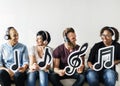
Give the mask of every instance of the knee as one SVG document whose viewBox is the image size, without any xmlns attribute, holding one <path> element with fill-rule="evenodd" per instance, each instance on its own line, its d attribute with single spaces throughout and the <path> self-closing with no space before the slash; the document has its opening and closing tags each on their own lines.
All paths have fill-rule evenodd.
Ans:
<svg viewBox="0 0 120 86">
<path fill-rule="evenodd" d="M 106 79 L 113 79 L 111 80 L 115 79 L 116 75 L 115 71 L 113 70 L 109 70 L 109 69 L 105 72 L 104 77 Z"/>
<path fill-rule="evenodd" d="M 106 82 L 110 84 L 115 83 L 116 79 L 116 74 L 114 70 L 108 70 L 105 72 L 104 79 L 106 81 L 108 81 Z"/>
<path fill-rule="evenodd" d="M 0 77 L 2 77 L 3 75 L 3 77 L 7 74 L 8 74 L 6 70 L 0 70 Z"/>
<path fill-rule="evenodd" d="M 96 73 L 94 70 L 90 70 L 92 71 L 88 71 L 86 75 L 86 78 L 88 82 L 97 82 L 99 78 L 98 77 L 97 71 Z"/>
<path fill-rule="evenodd" d="M 82 74 L 80 74 L 79 78 L 82 82 L 83 81 L 85 80 L 85 76 Z"/>
</svg>

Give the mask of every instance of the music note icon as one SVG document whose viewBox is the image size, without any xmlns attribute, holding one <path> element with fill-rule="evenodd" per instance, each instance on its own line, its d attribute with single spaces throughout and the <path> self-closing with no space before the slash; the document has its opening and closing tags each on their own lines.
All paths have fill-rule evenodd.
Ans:
<svg viewBox="0 0 120 86">
<path fill-rule="evenodd" d="M 39 62 L 38 61 L 38 65 L 42 68 L 40 69 L 43 69 L 48 65 L 52 63 L 52 58 L 53 60 L 52 55 L 50 49 L 51 48 L 46 47 L 45 50 L 44 55 L 42 60 L 44 60 Z"/>
<path fill-rule="evenodd" d="M 11 66 L 10 69 L 14 72 L 16 72 L 19 67 L 20 67 L 19 54 L 19 50 L 14 50 L 14 62 Z"/>
<path fill-rule="evenodd" d="M 112 67 L 113 67 L 114 63 L 114 46 L 107 46 L 109 47 L 100 48 L 98 52 L 98 62 L 97 62 L 93 65 L 93 69 L 96 71 L 100 71 L 103 67 L 103 66 L 108 69 Z"/>
<path fill-rule="evenodd" d="M 66 66 L 64 70 L 65 70 L 66 75 L 70 76 L 74 74 L 76 69 L 82 65 L 82 61 L 81 56 L 85 54 L 87 50 L 88 46 L 88 43 L 86 43 L 82 45 L 81 48 L 80 48 L 76 51 L 72 52 L 68 57 L 68 66 Z"/>
</svg>

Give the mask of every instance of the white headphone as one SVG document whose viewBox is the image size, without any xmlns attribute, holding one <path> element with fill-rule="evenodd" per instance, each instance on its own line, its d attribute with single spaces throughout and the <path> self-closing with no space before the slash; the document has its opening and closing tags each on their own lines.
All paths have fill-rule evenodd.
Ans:
<svg viewBox="0 0 120 86">
<path fill-rule="evenodd" d="M 43 43 L 46 45 L 48 44 L 48 35 L 46 31 L 44 31 L 44 32 L 46 36 L 46 38 Z"/>
</svg>

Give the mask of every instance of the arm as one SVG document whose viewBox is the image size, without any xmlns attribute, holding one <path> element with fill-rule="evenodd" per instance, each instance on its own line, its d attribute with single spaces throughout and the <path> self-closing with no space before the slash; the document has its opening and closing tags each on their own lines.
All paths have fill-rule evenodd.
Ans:
<svg viewBox="0 0 120 86">
<path fill-rule="evenodd" d="M 32 71 L 39 70 L 39 66 L 36 62 L 35 56 L 34 55 L 30 55 L 29 58 L 29 67 L 30 71 Z"/>
<path fill-rule="evenodd" d="M 21 57 L 23 62 L 22 67 L 18 68 L 18 71 L 21 72 L 25 72 L 28 68 L 28 54 L 27 47 L 25 46 L 23 46 L 23 50 L 22 55 L 19 55 L 23 57 Z"/>
<path fill-rule="evenodd" d="M 77 70 L 78 73 L 82 73 L 83 72 L 85 67 L 84 62 L 84 56 L 81 56 L 82 60 L 82 64 Z"/>
<path fill-rule="evenodd" d="M 114 65 L 118 65 L 116 64 L 120 63 L 120 60 L 115 60 L 114 63 Z"/>
<path fill-rule="evenodd" d="M 53 60 L 54 72 L 58 74 L 60 76 L 64 76 L 65 75 L 65 71 L 61 69 L 59 69 L 60 61 L 60 59 L 58 58 L 54 58 Z"/>
</svg>

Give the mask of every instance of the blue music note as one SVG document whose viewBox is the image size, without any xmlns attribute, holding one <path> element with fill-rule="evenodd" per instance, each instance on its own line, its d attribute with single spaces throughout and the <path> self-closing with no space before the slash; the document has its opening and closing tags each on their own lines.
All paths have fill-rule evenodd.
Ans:
<svg viewBox="0 0 120 86">
<path fill-rule="evenodd" d="M 14 72 L 16 72 L 19 67 L 20 67 L 19 54 L 19 50 L 14 50 L 14 62 L 10 67 L 10 69 Z"/>
<path fill-rule="evenodd" d="M 98 52 L 98 62 L 97 62 L 93 65 L 93 69 L 96 71 L 100 71 L 103 67 L 103 66 L 108 69 L 112 67 L 113 67 L 114 63 L 114 46 L 107 46 L 109 47 L 100 48 Z"/>
<path fill-rule="evenodd" d="M 66 75 L 70 76 L 74 74 L 76 69 L 78 69 L 78 67 L 80 67 L 82 63 L 82 61 L 81 56 L 85 54 L 87 50 L 88 46 L 88 43 L 86 43 L 82 45 L 81 48 L 80 48 L 76 51 L 72 52 L 68 57 L 68 66 L 66 66 L 64 70 L 65 70 Z"/>
<path fill-rule="evenodd" d="M 38 64 L 41 68 L 42 69 L 46 68 L 46 66 L 52 63 L 52 58 L 53 60 L 52 55 L 50 49 L 51 48 L 46 47 L 45 50 L 43 58 L 43 61 L 40 61 Z"/>
</svg>

